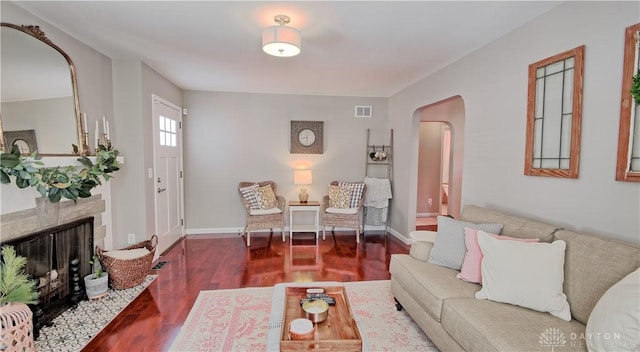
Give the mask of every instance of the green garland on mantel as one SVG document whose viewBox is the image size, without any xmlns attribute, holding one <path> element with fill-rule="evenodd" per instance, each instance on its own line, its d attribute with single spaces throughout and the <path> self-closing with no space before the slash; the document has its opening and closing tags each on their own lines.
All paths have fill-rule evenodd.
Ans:
<svg viewBox="0 0 640 352">
<path fill-rule="evenodd" d="M 632 83 L 631 91 L 630 92 L 633 97 L 636 104 L 640 104 L 640 70 L 635 74 L 637 75 L 633 76 Z"/>
<path fill-rule="evenodd" d="M 46 197 L 53 203 L 59 202 L 63 198 L 75 201 L 79 198 L 86 198 L 91 197 L 91 190 L 101 184 L 100 176 L 106 181 L 112 178 L 110 174 L 120 169 L 117 157 L 119 153 L 117 150 L 100 145 L 96 153 L 95 163 L 84 155 L 76 160 L 82 164 L 82 169 L 78 170 L 76 166 L 42 167 L 44 163 L 36 152 L 28 156 L 21 155 L 19 149 L 14 145 L 10 153 L 0 153 L 0 183 L 5 184 L 11 183 L 11 176 L 15 176 L 15 182 L 18 188 L 35 187 L 42 197 Z"/>
</svg>

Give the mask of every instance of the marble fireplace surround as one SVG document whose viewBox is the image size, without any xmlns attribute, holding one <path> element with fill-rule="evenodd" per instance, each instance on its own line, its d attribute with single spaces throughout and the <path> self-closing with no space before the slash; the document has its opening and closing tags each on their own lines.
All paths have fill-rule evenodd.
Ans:
<svg viewBox="0 0 640 352">
<path fill-rule="evenodd" d="M 0 215 L 0 230 L 2 242 L 22 237 L 41 230 L 55 226 L 65 224 L 75 220 L 91 216 L 94 216 L 94 249 L 96 245 L 105 248 L 106 228 L 102 221 L 102 215 L 106 209 L 106 203 L 101 194 L 96 194 L 88 198 L 82 199 L 78 199 L 77 203 L 70 201 L 62 201 L 56 204 L 49 203 L 47 206 L 59 207 L 59 211 L 58 216 L 52 219 L 47 223 L 42 221 L 41 216 L 41 210 L 36 207 Z"/>
</svg>

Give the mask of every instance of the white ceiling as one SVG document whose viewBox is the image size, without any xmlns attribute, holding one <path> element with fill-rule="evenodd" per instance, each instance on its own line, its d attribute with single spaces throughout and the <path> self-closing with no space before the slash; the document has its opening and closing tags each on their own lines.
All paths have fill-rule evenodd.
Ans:
<svg viewBox="0 0 640 352">
<path fill-rule="evenodd" d="M 141 60 L 184 90 L 388 97 L 558 5 L 560 1 L 498 1 L 494 2 L 430 1 L 301 1 L 297 2 L 193 1 L 24 1 L 17 4 L 113 59 L 132 58 Z M 302 54 L 291 58 L 276 58 L 264 54 L 261 49 L 261 31 L 274 24 L 273 17 L 279 13 L 291 16 L 290 26 L 297 28 L 302 35 Z"/>
</svg>

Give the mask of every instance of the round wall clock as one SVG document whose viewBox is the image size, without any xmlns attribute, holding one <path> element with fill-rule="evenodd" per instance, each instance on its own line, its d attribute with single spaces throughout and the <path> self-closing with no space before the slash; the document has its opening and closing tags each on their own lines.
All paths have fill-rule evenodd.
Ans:
<svg viewBox="0 0 640 352">
<path fill-rule="evenodd" d="M 314 144 L 316 137 L 315 133 L 310 129 L 303 129 L 298 135 L 298 139 L 301 144 L 306 147 L 308 147 Z"/>
<path fill-rule="evenodd" d="M 312 154 L 323 154 L 323 121 L 291 121 L 291 153 Z"/>
</svg>

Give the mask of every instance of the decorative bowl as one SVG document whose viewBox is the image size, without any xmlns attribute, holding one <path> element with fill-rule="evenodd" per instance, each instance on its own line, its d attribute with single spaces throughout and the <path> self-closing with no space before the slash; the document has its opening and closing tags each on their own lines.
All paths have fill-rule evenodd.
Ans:
<svg viewBox="0 0 640 352">
<path fill-rule="evenodd" d="M 302 308 L 304 311 L 307 318 L 308 319 L 315 323 L 319 323 L 323 321 L 327 318 L 328 314 L 329 307 L 328 303 L 323 300 L 318 299 L 314 299 L 303 303 Z"/>
</svg>

